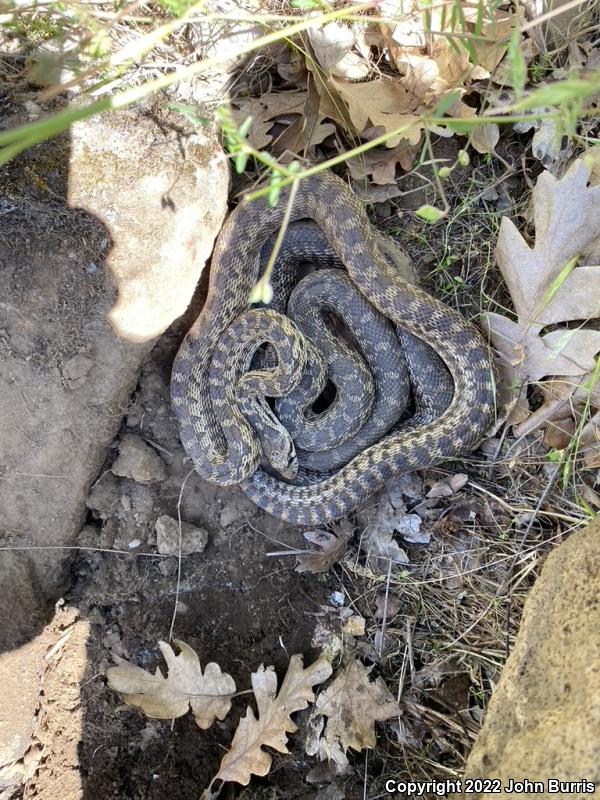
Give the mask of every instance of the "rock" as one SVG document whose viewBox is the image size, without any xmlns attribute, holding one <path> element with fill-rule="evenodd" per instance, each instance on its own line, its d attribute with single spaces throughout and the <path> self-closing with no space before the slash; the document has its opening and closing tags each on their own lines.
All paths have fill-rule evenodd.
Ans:
<svg viewBox="0 0 600 800">
<path fill-rule="evenodd" d="M 156 521 L 156 528 L 158 552 L 164 555 L 179 555 L 179 521 L 166 515 L 162 515 Z M 181 526 L 181 555 L 187 555 L 203 552 L 208 542 L 208 532 L 204 529 L 182 521 Z"/>
<path fill-rule="evenodd" d="M 120 483 L 117 477 L 110 472 L 106 472 L 99 478 L 93 486 L 86 501 L 86 507 L 96 512 L 101 519 L 106 519 L 117 502 L 121 494 Z"/>
<path fill-rule="evenodd" d="M 573 534 L 550 554 L 537 581 L 527 599 L 518 636 L 489 705 L 483 726 L 467 762 L 465 777 L 498 779 L 504 787 L 510 779 L 548 782 L 550 778 L 565 781 L 585 780 L 600 783 L 600 751 L 599 747 L 600 711 L 598 700 L 600 696 L 600 519 L 596 519 L 585 530 Z M 583 796 L 586 792 L 574 788 L 571 793 L 565 790 L 553 796 Z M 501 796 L 496 793 L 479 793 L 467 797 L 491 798 Z M 520 796 L 539 796 L 539 792 L 531 791 Z"/>
<path fill-rule="evenodd" d="M 100 214 L 118 245 L 108 255 L 107 262 L 118 288 L 118 299 L 107 317 L 116 331 L 127 342 L 146 342 L 159 336 L 188 306 L 226 211 L 228 187 L 228 166 L 210 128 L 183 128 L 180 115 L 157 108 L 152 117 L 129 111 L 99 116 L 75 126 L 73 131 L 72 158 L 79 164 L 85 163 L 86 169 L 78 169 L 70 177 L 70 200 L 91 214 Z M 106 192 L 109 184 L 115 185 L 113 191 Z"/>
<path fill-rule="evenodd" d="M 41 757 L 43 751 L 33 732 L 40 721 L 44 682 L 50 661 L 57 658 L 56 652 L 49 661 L 48 654 L 65 633 L 76 615 L 75 611 L 66 612 L 57 607 L 55 616 L 38 635 L 19 648 L 0 654 L 0 685 L 2 689 L 2 704 L 0 712 L 0 797 L 12 798 L 17 796 L 16 791 L 25 774 L 32 766 L 31 762 Z M 81 678 L 85 670 L 85 653 L 86 637 L 82 635 L 81 640 Z M 71 748 L 76 751 L 77 743 L 76 737 Z M 67 672 L 63 664 L 61 672 Z M 51 712 L 55 713 L 57 702 Z M 74 688 L 79 690 L 79 682 Z M 70 709 L 73 716 L 74 705 Z M 61 699 L 64 695 L 64 686 Z"/>
<path fill-rule="evenodd" d="M 47 616 L 44 599 L 39 590 L 33 563 L 27 552 L 5 551 L 0 554 L 0 654 L 5 650 L 18 647 L 33 636 L 42 625 Z M 15 615 L 15 607 L 20 611 Z"/>
<path fill-rule="evenodd" d="M 70 133 L 34 147 L 0 170 L 0 196 L 11 200 L 0 216 L 0 421 L 0 543 L 33 546 L 21 559 L 31 566 L 15 571 L 13 556 L 0 551 L 0 586 L 13 605 L 0 603 L 0 629 L 3 648 L 24 640 L 45 613 L 45 601 L 54 599 L 62 584 L 67 553 L 61 546 L 73 544 L 85 518 L 85 500 L 119 428 L 144 361 L 158 336 L 187 306 L 227 209 L 228 173 L 216 136 L 209 130 L 186 129 L 180 117 L 154 108 L 152 116 L 137 111 L 112 112 L 75 125 Z M 24 122 L 23 111 L 6 101 L 2 120 L 7 127 Z M 153 453 L 151 477 L 158 480 L 159 458 Z M 12 611 L 23 596 L 23 611 L 17 616 Z M 54 546 L 58 549 L 35 550 L 35 545 Z"/>
<path fill-rule="evenodd" d="M 111 469 L 114 475 L 121 477 L 130 478 L 142 484 L 157 482 L 164 480 L 166 476 L 165 466 L 159 455 L 140 437 L 134 434 L 127 434 L 121 440 L 119 447 L 119 454 Z"/>
<path fill-rule="evenodd" d="M 2 709 L 0 713 L 0 769 L 17 761 L 21 758 L 30 745 L 39 698 L 39 675 L 47 644 L 46 637 L 42 635 L 33 639 L 14 651 L 0 654 L 0 684 L 2 688 Z M 0 776 L 0 790 L 5 787 Z"/>
</svg>

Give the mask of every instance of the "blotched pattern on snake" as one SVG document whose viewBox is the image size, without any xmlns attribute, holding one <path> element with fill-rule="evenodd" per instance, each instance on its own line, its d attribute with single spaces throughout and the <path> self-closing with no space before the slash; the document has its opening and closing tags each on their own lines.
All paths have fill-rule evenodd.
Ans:
<svg viewBox="0 0 600 800">
<path fill-rule="evenodd" d="M 294 198 L 291 221 L 314 220 L 327 241 L 327 249 L 345 268 L 343 280 L 353 283 L 363 310 L 358 313 L 369 328 L 370 311 L 382 317 L 388 333 L 395 330 L 411 351 L 405 374 L 416 375 L 415 365 L 431 348 L 445 366 L 429 360 L 429 377 L 413 385 L 416 415 L 405 423 L 385 422 L 377 433 L 358 434 L 358 454 L 342 454 L 326 472 L 298 447 L 299 475 L 279 477 L 265 466 L 264 440 L 256 431 L 256 419 L 264 419 L 268 428 L 274 411 L 264 397 L 285 397 L 305 379 L 306 365 L 321 358 L 293 321 L 270 309 L 249 309 L 248 298 L 261 273 L 261 249 L 281 225 L 289 194 L 284 191 L 275 209 L 261 199 L 237 207 L 226 220 L 214 249 L 206 304 L 182 344 L 174 362 L 171 385 L 172 403 L 179 422 L 183 446 L 202 478 L 224 485 L 238 483 L 254 502 L 269 513 L 292 523 L 316 525 L 347 515 L 394 476 L 431 465 L 472 449 L 490 424 L 494 409 L 494 376 L 489 351 L 477 330 L 452 310 L 401 276 L 383 253 L 361 203 L 341 179 L 328 172 L 303 179 Z M 396 379 L 402 381 L 403 368 L 393 355 L 389 383 L 363 414 L 368 421 L 375 405 L 387 409 Z M 267 342 L 277 354 L 277 365 L 251 369 L 257 349 Z M 326 300 L 325 310 L 337 316 L 336 296 Z M 377 332 L 381 355 L 391 350 Z M 323 450 L 345 448 L 343 444 L 324 444 Z M 438 383 L 442 401 L 430 398 Z M 323 364 L 314 369 L 322 374 L 316 385 L 322 389 Z M 319 415 L 313 415 L 312 426 L 319 432 Z M 242 412 L 250 406 L 253 410 L 250 422 Z M 310 403 L 304 416 L 310 421 Z M 326 362 L 325 377 L 331 369 Z"/>
</svg>

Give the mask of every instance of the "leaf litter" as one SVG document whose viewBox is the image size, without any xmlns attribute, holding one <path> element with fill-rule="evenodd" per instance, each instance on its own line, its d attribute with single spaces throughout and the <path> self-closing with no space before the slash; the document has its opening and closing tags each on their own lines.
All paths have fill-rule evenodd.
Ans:
<svg viewBox="0 0 600 800">
<path fill-rule="evenodd" d="M 363 164 L 377 186 L 394 185 L 397 163 L 405 170 L 412 168 L 426 128 L 439 136 L 454 137 L 454 128 L 427 120 L 426 116 L 475 117 L 481 113 L 473 105 L 463 102 L 463 97 L 485 94 L 486 84 L 503 65 L 509 42 L 518 22 L 518 14 L 490 6 L 483 15 L 476 8 L 460 7 L 457 13 L 444 4 L 431 7 L 417 0 L 387 0 L 379 4 L 372 14 L 352 22 L 332 21 L 323 26 L 313 25 L 294 44 L 292 54 L 282 47 L 276 55 L 278 73 L 287 81 L 284 92 L 278 88 L 262 94 L 260 98 L 233 97 L 233 115 L 240 125 L 250 114 L 253 120 L 247 138 L 256 149 L 274 145 L 281 135 L 282 145 L 273 149 L 275 155 L 289 154 L 318 160 L 317 146 L 324 145 L 339 152 L 343 149 L 341 133 L 352 147 L 358 137 L 365 141 L 383 134 L 389 136 L 385 144 L 366 156 Z M 480 153 L 493 153 L 500 137 L 496 123 L 474 125 L 470 138 L 471 145 Z M 520 42 L 532 41 L 524 36 L 518 37 Z M 288 135 L 282 126 L 293 128 Z"/>
<path fill-rule="evenodd" d="M 372 681 L 370 677 L 371 667 L 367 668 L 358 659 L 353 659 L 345 668 L 339 671 L 334 681 L 325 691 L 320 693 L 312 713 L 315 735 L 307 748 L 310 755 L 318 753 L 321 760 L 334 762 L 337 772 L 343 773 L 348 768 L 347 750 L 352 749 L 356 751 L 373 748 L 376 744 L 375 721 L 383 721 L 399 716 L 399 706 L 380 677 Z"/>
<path fill-rule="evenodd" d="M 313 713 L 317 723 L 313 725 L 314 739 L 307 752 L 313 755 L 318 752 L 321 760 L 334 761 L 338 773 L 348 766 L 346 751 L 350 748 L 357 751 L 374 747 L 376 742 L 375 723 L 398 716 L 398 706 L 381 678 L 370 680 L 371 669 L 355 658 L 337 672 L 332 684 L 316 698 L 315 687 L 327 681 L 333 673 L 331 659 L 323 655 L 309 666 L 304 668 L 302 655 L 292 655 L 280 686 L 274 668 L 261 666 L 250 676 L 257 714 L 250 705 L 239 721 L 229 748 L 222 758 L 218 771 L 202 795 L 207 800 L 218 795 L 222 783 L 231 782 L 248 785 L 253 776 L 265 776 L 271 769 L 273 758 L 266 748 L 288 755 L 288 735 L 299 731 L 291 716 L 315 703 Z M 123 660 L 106 672 L 109 687 L 120 693 L 127 704 L 156 719 L 173 719 L 186 713 L 190 708 L 199 727 L 206 730 L 217 720 L 223 720 L 229 712 L 236 687 L 233 679 L 214 663 L 208 663 L 203 672 L 196 652 L 183 641 L 175 640 L 179 655 L 166 643 L 160 641 L 159 646 L 168 668 L 168 676 L 164 676 L 159 667 L 154 674 Z M 365 619 L 348 609 L 337 609 L 344 619 L 344 630 L 349 638 L 364 635 Z M 219 788 L 213 793 L 216 782 Z"/>
<path fill-rule="evenodd" d="M 537 179 L 532 198 L 535 241 L 531 247 L 510 219 L 503 217 L 496 247 L 496 258 L 512 300 L 516 319 L 494 312 L 485 312 L 482 322 L 498 355 L 498 365 L 508 422 L 518 425 L 516 433 L 522 435 L 549 421 L 569 417 L 573 411 L 598 405 L 594 393 L 596 358 L 600 350 L 600 331 L 593 324 L 600 316 L 600 265 L 577 264 L 581 254 L 593 247 L 600 236 L 600 186 L 589 185 L 592 170 L 583 158 L 575 161 L 560 180 L 546 171 Z M 522 390 L 522 386 L 549 378 L 541 384 L 546 401 L 530 418 L 528 405 Z"/>
<path fill-rule="evenodd" d="M 168 668 L 168 677 L 163 676 L 159 666 L 154 675 L 120 658 L 118 666 L 107 669 L 108 684 L 111 688 L 121 693 L 126 703 L 142 711 L 149 717 L 159 719 L 172 719 L 185 715 L 191 707 L 196 722 L 201 729 L 208 729 L 216 719 L 223 720 L 231 709 L 231 696 L 236 692 L 236 686 L 230 675 L 223 673 L 216 663 L 208 663 L 203 673 L 197 654 L 184 641 L 175 640 L 180 651 L 178 656 L 166 642 L 158 643 Z"/>
</svg>

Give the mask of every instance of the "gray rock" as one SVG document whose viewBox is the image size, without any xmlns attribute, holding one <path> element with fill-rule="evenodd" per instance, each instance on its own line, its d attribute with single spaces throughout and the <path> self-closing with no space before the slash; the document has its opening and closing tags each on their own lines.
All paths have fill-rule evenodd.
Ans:
<svg viewBox="0 0 600 800">
<path fill-rule="evenodd" d="M 164 555 L 178 555 L 180 547 L 179 540 L 179 521 L 166 515 L 162 515 L 156 521 L 156 531 L 158 552 Z M 207 545 L 209 536 L 208 532 L 204 529 L 182 521 L 181 526 L 181 555 L 187 555 L 203 552 Z"/>
<path fill-rule="evenodd" d="M 102 519 L 106 519 L 109 515 L 118 501 L 121 494 L 120 482 L 117 477 L 110 472 L 105 472 L 94 484 L 86 501 L 86 506 L 97 513 Z"/>
<path fill-rule="evenodd" d="M 166 471 L 164 463 L 158 454 L 140 437 L 134 434 L 127 434 L 121 440 L 119 447 L 119 454 L 111 469 L 114 475 L 121 477 L 130 478 L 141 484 L 157 482 L 164 480 L 166 476 Z"/>
</svg>

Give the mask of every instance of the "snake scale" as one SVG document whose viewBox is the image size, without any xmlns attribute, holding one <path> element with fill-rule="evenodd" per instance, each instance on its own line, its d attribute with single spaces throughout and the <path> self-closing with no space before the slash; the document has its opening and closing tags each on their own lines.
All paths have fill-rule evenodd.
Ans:
<svg viewBox="0 0 600 800">
<path fill-rule="evenodd" d="M 291 220 L 314 220 L 364 300 L 391 323 L 432 348 L 446 366 L 453 383 L 452 397 L 435 419 L 421 425 L 396 426 L 341 467 L 303 485 L 282 479 L 261 466 L 260 446 L 252 427 L 237 407 L 231 382 L 242 381 L 254 391 L 280 397 L 301 379 L 297 374 L 286 387 L 271 388 L 275 369 L 244 373 L 254 349 L 266 342 L 272 343 L 281 362 L 298 361 L 300 373 L 307 361 L 306 347 L 285 337 L 298 334 L 294 324 L 274 311 L 249 309 L 248 299 L 261 271 L 261 247 L 281 226 L 289 194 L 285 189 L 276 208 L 271 208 L 263 198 L 237 207 L 227 219 L 217 239 L 213 255 L 206 303 L 181 345 L 174 362 L 171 383 L 172 404 L 179 423 L 182 442 L 198 473 L 205 479 L 224 485 L 238 484 L 255 503 L 270 514 L 295 524 L 314 525 L 341 518 L 353 510 L 394 476 L 438 463 L 474 448 L 491 421 L 494 410 L 494 376 L 489 351 L 478 331 L 450 308 L 400 277 L 377 245 L 376 235 L 360 202 L 343 181 L 331 173 L 324 172 L 302 180 L 294 197 Z M 229 368 L 216 386 L 210 368 L 218 347 Z M 234 324 L 235 335 L 227 333 Z"/>
</svg>

